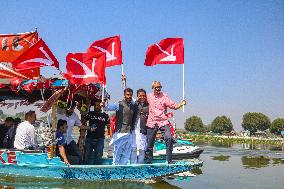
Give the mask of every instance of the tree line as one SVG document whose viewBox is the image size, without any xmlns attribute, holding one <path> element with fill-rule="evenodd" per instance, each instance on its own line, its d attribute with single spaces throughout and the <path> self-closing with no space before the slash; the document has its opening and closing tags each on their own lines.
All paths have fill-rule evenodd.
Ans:
<svg viewBox="0 0 284 189">
<path fill-rule="evenodd" d="M 268 129 L 272 133 L 280 136 L 280 132 L 284 130 L 284 119 L 282 118 L 278 118 L 272 121 L 272 124 L 270 118 L 262 113 L 254 112 L 248 112 L 243 115 L 242 122 L 242 127 L 244 130 L 248 130 L 252 134 L 253 134 L 257 131 L 264 131 Z M 193 132 L 207 132 L 212 131 L 212 132 L 221 134 L 228 133 L 234 130 L 234 127 L 229 117 L 225 116 L 226 115 L 218 116 L 212 121 L 210 125 L 204 125 L 201 118 L 195 115 L 185 120 L 184 126 L 185 130 Z"/>
</svg>

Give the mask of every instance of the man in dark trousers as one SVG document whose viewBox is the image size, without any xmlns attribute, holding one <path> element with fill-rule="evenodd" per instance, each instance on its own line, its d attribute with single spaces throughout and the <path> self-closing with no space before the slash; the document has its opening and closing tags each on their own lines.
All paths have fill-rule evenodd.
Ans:
<svg viewBox="0 0 284 189">
<path fill-rule="evenodd" d="M 97 99 L 95 99 L 94 104 L 94 111 L 91 111 L 83 118 L 89 121 L 89 129 L 87 129 L 87 133 L 85 143 L 84 153 L 85 151 L 84 158 L 84 163 L 87 164 L 99 164 L 102 158 L 103 154 L 104 144 L 105 134 L 105 130 L 106 126 L 109 126 L 109 122 L 110 122 L 109 116 L 105 112 L 101 112 L 101 101 Z M 94 158 L 92 158 L 92 155 L 94 155 Z"/>
<path fill-rule="evenodd" d="M 170 97 L 165 93 L 161 91 L 162 87 L 161 83 L 158 81 L 154 81 L 152 84 L 153 93 L 147 94 L 147 100 L 149 104 L 149 113 L 147 121 L 147 148 L 145 152 L 146 162 L 147 163 L 152 163 L 153 155 L 153 151 L 154 143 L 157 131 L 160 130 L 163 135 L 166 145 L 166 151 L 167 159 L 168 163 L 172 163 L 172 159 L 173 141 L 170 131 L 169 121 L 167 115 L 166 116 L 167 110 L 168 108 L 176 110 L 180 108 L 185 105 L 186 105 L 186 101 L 183 99 L 180 103 L 176 103 L 170 99 Z"/>
</svg>

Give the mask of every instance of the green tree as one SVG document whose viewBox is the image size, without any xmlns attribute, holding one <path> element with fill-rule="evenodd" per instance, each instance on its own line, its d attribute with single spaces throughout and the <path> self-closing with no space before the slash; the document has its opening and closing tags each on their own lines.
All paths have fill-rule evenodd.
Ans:
<svg viewBox="0 0 284 189">
<path fill-rule="evenodd" d="M 282 118 L 278 118 L 274 120 L 271 125 L 269 129 L 270 129 L 270 132 L 275 134 L 280 135 L 280 132 L 284 130 L 284 119 Z"/>
<path fill-rule="evenodd" d="M 204 125 L 200 117 L 196 116 L 191 116 L 190 118 L 186 119 L 185 126 L 185 130 L 193 132 L 203 132 L 205 130 Z"/>
<path fill-rule="evenodd" d="M 211 126 L 211 130 L 215 133 L 222 133 L 229 132 L 233 130 L 233 125 L 230 119 L 231 118 L 229 118 L 225 116 L 218 116 L 212 121 Z"/>
<path fill-rule="evenodd" d="M 271 124 L 270 120 L 267 116 L 262 113 L 252 112 L 248 112 L 243 115 L 242 126 L 244 129 L 245 130 L 249 130 L 252 134 L 259 130 L 263 131 L 269 128 Z"/>
</svg>

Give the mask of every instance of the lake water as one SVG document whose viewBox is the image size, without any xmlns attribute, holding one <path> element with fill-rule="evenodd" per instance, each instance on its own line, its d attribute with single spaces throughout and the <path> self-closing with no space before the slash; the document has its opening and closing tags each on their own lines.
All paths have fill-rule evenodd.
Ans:
<svg viewBox="0 0 284 189">
<path fill-rule="evenodd" d="M 49 188 L 66 189 L 79 188 L 94 189 L 98 188 L 109 189 L 134 189 L 138 188 L 147 189 L 175 189 L 179 188 L 186 189 L 221 189 L 225 188 L 236 189 L 248 188 L 267 189 L 284 189 L 284 151 L 280 148 L 265 145 L 261 146 L 239 145 L 215 145 L 199 144 L 204 150 L 199 159 L 203 161 L 204 163 L 203 167 L 195 169 L 193 172 L 196 176 L 181 181 L 176 179 L 172 179 L 166 178 L 160 182 L 149 181 L 145 182 L 91 182 L 73 181 L 46 179 L 40 179 L 21 177 L 0 176 L 0 189 L 5 188 Z"/>
</svg>

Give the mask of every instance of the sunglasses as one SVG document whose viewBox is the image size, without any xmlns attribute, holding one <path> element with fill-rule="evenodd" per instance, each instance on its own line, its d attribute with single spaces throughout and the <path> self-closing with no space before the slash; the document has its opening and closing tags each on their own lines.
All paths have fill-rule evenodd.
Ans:
<svg viewBox="0 0 284 189">
<path fill-rule="evenodd" d="M 161 89 L 163 87 L 161 86 L 156 86 L 158 87 L 154 87 L 154 89 Z"/>
</svg>

